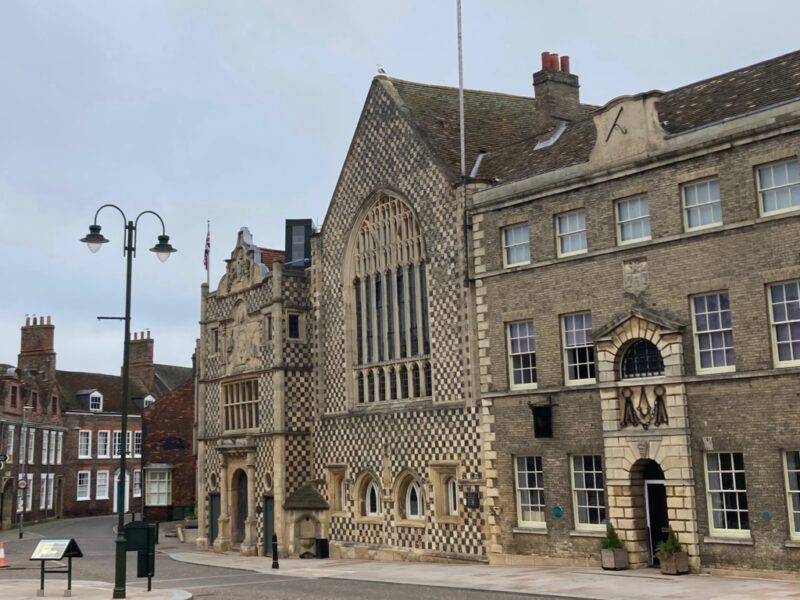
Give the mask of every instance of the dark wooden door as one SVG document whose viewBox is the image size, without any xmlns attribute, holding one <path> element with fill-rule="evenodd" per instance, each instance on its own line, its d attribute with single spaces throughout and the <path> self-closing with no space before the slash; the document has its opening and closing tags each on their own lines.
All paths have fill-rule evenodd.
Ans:
<svg viewBox="0 0 800 600">
<path fill-rule="evenodd" d="M 659 563 L 656 554 L 656 548 L 658 543 L 667 539 L 669 531 L 669 524 L 665 486 L 663 482 L 653 482 L 647 481 L 646 486 L 648 518 L 648 524 L 650 536 L 652 563 L 656 567 Z"/>
<path fill-rule="evenodd" d="M 240 471 L 237 480 L 237 507 L 236 530 L 235 542 L 239 543 L 243 541 L 245 536 L 245 523 L 248 512 L 247 476 L 244 471 Z"/>
<path fill-rule="evenodd" d="M 208 499 L 209 497 L 209 537 L 208 541 L 209 547 L 212 546 L 218 535 L 218 519 L 220 514 L 221 502 L 219 493 L 210 493 Z"/>
<path fill-rule="evenodd" d="M 264 551 L 264 555 L 268 556 L 272 556 L 272 537 L 275 531 L 274 526 L 274 496 L 263 496 L 263 511 Z"/>
</svg>

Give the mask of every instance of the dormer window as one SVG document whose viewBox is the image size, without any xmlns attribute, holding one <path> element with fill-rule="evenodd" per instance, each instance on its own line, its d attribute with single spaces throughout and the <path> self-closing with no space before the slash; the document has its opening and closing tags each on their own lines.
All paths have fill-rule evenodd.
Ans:
<svg viewBox="0 0 800 600">
<path fill-rule="evenodd" d="M 89 410 L 93 412 L 101 412 L 103 408 L 103 398 L 102 394 L 98 392 L 95 392 L 90 395 L 89 400 Z"/>
<path fill-rule="evenodd" d="M 151 395 L 147 395 L 143 400 L 143 405 L 145 408 L 155 403 L 156 402 L 156 398 Z"/>
</svg>

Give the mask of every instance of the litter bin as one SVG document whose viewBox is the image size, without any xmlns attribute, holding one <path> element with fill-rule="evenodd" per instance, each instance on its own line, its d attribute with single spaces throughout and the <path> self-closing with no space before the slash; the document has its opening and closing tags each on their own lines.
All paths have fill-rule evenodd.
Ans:
<svg viewBox="0 0 800 600">
<path fill-rule="evenodd" d="M 317 538 L 316 541 L 316 558 L 321 559 L 329 559 L 329 540 L 326 538 Z"/>
</svg>

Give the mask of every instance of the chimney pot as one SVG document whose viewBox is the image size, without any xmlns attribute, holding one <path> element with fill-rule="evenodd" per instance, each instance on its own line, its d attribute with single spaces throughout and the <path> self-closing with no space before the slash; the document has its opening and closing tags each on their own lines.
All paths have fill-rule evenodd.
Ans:
<svg viewBox="0 0 800 600">
<path fill-rule="evenodd" d="M 31 322 L 31 320 L 29 316 L 26 316 L 25 324 L 26 326 L 30 326 Z"/>
<path fill-rule="evenodd" d="M 560 59 L 560 70 L 565 73 L 569 73 L 570 71 L 570 63 L 569 56 L 562 56 Z"/>
<path fill-rule="evenodd" d="M 541 55 L 541 66 L 542 70 L 547 70 L 549 67 L 549 62 L 550 52 L 542 52 Z"/>
<path fill-rule="evenodd" d="M 556 53 L 551 53 L 550 58 L 550 69 L 554 71 L 559 71 L 559 55 Z"/>
<path fill-rule="evenodd" d="M 47 317 L 46 323 L 47 321 L 47 325 L 51 325 L 51 317 L 49 314 Z"/>
</svg>

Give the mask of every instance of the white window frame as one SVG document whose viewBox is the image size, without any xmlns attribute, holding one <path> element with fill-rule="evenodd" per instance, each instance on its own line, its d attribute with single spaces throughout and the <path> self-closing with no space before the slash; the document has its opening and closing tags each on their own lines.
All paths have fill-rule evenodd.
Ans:
<svg viewBox="0 0 800 600">
<path fill-rule="evenodd" d="M 546 529 L 546 519 L 542 456 L 514 456 L 515 489 L 517 513 L 517 523 L 519 527 L 537 529 Z M 524 520 L 523 504 L 532 507 L 540 507 L 539 511 L 532 510 L 527 512 L 540 514 L 540 519 Z M 527 459 L 534 459 L 534 471 L 527 469 Z M 523 503 L 523 496 L 524 492 L 530 492 L 529 502 Z M 534 475 L 534 486 L 529 485 L 528 473 Z M 541 499 L 541 504 L 534 504 L 533 498 L 538 494 Z M 525 486 L 521 485 L 522 476 L 525 480 Z M 520 466 L 526 467 L 521 471 Z M 521 466 L 521 461 L 525 462 Z"/>
<path fill-rule="evenodd" d="M 556 248 L 558 257 L 565 257 L 588 253 L 588 235 L 585 209 L 579 209 L 563 213 L 556 215 Z M 564 251 L 562 244 L 566 239 L 571 239 L 575 236 L 578 236 L 583 233 L 584 247 L 577 250 Z M 578 215 L 582 215 L 583 219 L 583 228 L 572 230 L 562 230 L 562 219 L 566 219 L 565 223 L 569 226 L 569 217 Z"/>
<path fill-rule="evenodd" d="M 779 286 L 784 286 L 784 300 L 780 302 L 785 305 L 786 310 L 788 311 L 788 305 L 785 294 L 785 287 L 788 283 L 797 285 L 800 291 L 800 279 L 780 282 L 772 283 L 767 285 L 767 294 L 773 358 L 773 364 L 775 368 L 782 368 L 787 367 L 800 366 L 800 355 L 795 359 L 780 361 L 779 356 L 777 334 L 777 325 L 800 323 L 800 320 L 792 319 L 788 319 L 788 312 L 786 316 L 787 319 L 776 323 L 774 316 L 774 303 L 772 297 L 772 289 Z"/>
<path fill-rule="evenodd" d="M 48 465 L 49 450 L 50 430 L 42 430 L 42 453 L 41 465 Z"/>
<path fill-rule="evenodd" d="M 126 445 L 124 449 L 123 449 L 126 454 L 126 457 L 131 457 L 133 450 L 132 442 L 133 438 L 133 431 L 128 430 L 125 437 Z"/>
<path fill-rule="evenodd" d="M 168 469 L 155 469 L 146 471 L 145 492 L 146 496 L 145 501 L 146 506 L 170 506 L 172 502 L 172 498 L 171 494 L 172 488 L 172 472 Z M 152 489 L 157 485 L 162 483 L 165 485 L 165 491 L 157 490 Z"/>
<path fill-rule="evenodd" d="M 738 528 L 734 529 L 722 528 L 716 528 L 714 524 L 713 505 L 713 494 L 717 493 L 722 495 L 724 504 L 726 493 L 734 492 L 735 493 L 744 492 L 747 497 L 746 474 L 744 467 L 744 457 L 742 452 L 709 452 L 704 454 L 704 461 L 706 496 L 707 512 L 709 533 L 714 537 L 743 538 L 750 538 L 750 528 Z M 713 471 L 720 474 L 720 480 L 723 473 L 730 473 L 733 475 L 734 489 L 726 489 L 712 490 L 711 487 L 710 477 L 712 470 L 709 467 L 709 457 L 717 454 L 718 458 L 725 454 L 731 455 L 732 466 L 731 470 L 723 470 L 720 463 L 719 471 Z M 737 489 L 735 478 L 736 472 L 742 472 L 745 476 L 745 490 Z M 736 469 L 733 465 L 733 454 L 741 454 L 743 467 L 741 471 Z M 729 510 L 739 513 L 744 512 L 748 513 L 748 524 L 749 522 L 749 498 L 748 501 L 748 509 L 743 511 L 738 508 L 738 497 L 737 499 L 737 508 Z M 727 512 L 728 508 L 723 508 L 723 515 Z"/>
<path fill-rule="evenodd" d="M 97 433 L 97 458 L 111 458 L 111 430 L 99 430 Z M 105 443 L 101 442 L 105 437 Z"/>
<path fill-rule="evenodd" d="M 562 351 L 565 385 L 569 386 L 591 384 L 596 383 L 597 371 L 597 358 L 595 345 L 591 339 L 591 328 L 589 331 L 588 336 L 590 340 L 590 344 L 567 346 L 567 318 L 582 315 L 588 315 L 590 320 L 592 317 L 591 311 L 581 311 L 578 312 L 561 315 L 561 325 Z M 569 351 L 578 348 L 592 348 L 592 363 L 594 366 L 594 377 L 571 379 L 569 370 L 570 366 Z M 590 363 L 576 362 L 575 365 L 591 364 Z M 576 329 L 572 331 L 587 331 L 584 329 Z"/>
<path fill-rule="evenodd" d="M 33 502 L 33 487 L 34 477 L 33 473 L 26 473 L 27 486 L 26 491 L 25 512 L 29 512 L 32 510 Z"/>
<path fill-rule="evenodd" d="M 96 472 L 95 483 L 95 500 L 105 500 L 109 499 L 110 479 L 110 470 L 99 470 Z M 104 480 L 104 487 L 101 491 L 101 480 Z"/>
<path fill-rule="evenodd" d="M 92 430 L 79 430 L 78 435 L 78 459 L 92 459 L 92 449 L 91 445 L 92 439 Z M 86 443 L 85 445 L 86 451 L 83 450 L 84 447 L 83 440 L 86 439 Z"/>
<path fill-rule="evenodd" d="M 77 472 L 76 483 L 76 501 L 86 501 L 91 500 L 91 471 L 87 470 L 81 470 Z M 81 484 L 80 482 L 82 474 L 86 476 L 86 485 L 85 487 L 86 491 L 85 495 L 81 496 Z"/>
<path fill-rule="evenodd" d="M 133 432 L 133 446 L 132 450 L 134 458 L 140 458 L 141 456 L 143 440 L 142 432 L 141 430 L 137 430 Z"/>
<path fill-rule="evenodd" d="M 779 186 L 763 187 L 761 169 L 774 169 L 777 167 L 784 167 L 793 162 L 798 166 L 800 172 L 800 162 L 796 156 L 776 161 L 755 166 L 756 174 L 758 197 L 758 207 L 760 216 L 769 216 L 793 212 L 800 210 L 800 204 L 784 208 L 766 211 L 764 205 L 764 192 L 782 189 L 789 188 L 791 194 L 795 189 L 800 190 L 800 180 Z"/>
<path fill-rule="evenodd" d="M 649 197 L 646 194 L 622 199 L 615 201 L 614 211 L 616 224 L 618 246 L 637 243 L 650 240 L 652 239 L 652 233 L 651 214 L 649 204 Z M 628 239 L 623 239 L 623 233 L 624 225 L 637 221 L 642 221 L 646 218 L 649 234 L 640 237 Z M 636 217 L 623 220 L 621 217 L 621 206 L 635 203 L 640 204 L 643 200 L 647 205 L 647 213 L 646 217 L 640 215 Z"/>
<path fill-rule="evenodd" d="M 457 516 L 459 513 L 459 499 L 457 482 L 455 477 L 449 477 L 446 482 L 445 488 L 447 493 L 447 502 L 448 514 L 451 516 Z"/>
<path fill-rule="evenodd" d="M 57 464 L 62 465 L 63 449 L 63 442 L 64 432 L 58 432 L 57 439 Z"/>
<path fill-rule="evenodd" d="M 16 455 L 14 443 L 15 441 L 15 425 L 8 425 L 6 430 L 6 434 L 7 438 L 6 443 L 7 447 L 6 450 L 7 458 L 8 456 L 7 462 L 13 462 L 15 455 Z"/>
<path fill-rule="evenodd" d="M 797 514 L 800 521 L 800 450 L 788 450 L 783 453 L 784 472 L 786 489 L 786 497 L 788 513 L 790 538 L 795 541 L 800 541 L 800 522 L 796 527 L 795 514 Z M 797 455 L 798 470 L 792 469 L 790 473 L 796 473 L 798 488 L 792 489 L 789 478 L 790 468 L 789 470 L 788 455 L 791 453 Z M 793 500 L 793 495 L 796 499 L 796 504 Z"/>
<path fill-rule="evenodd" d="M 46 506 L 47 492 L 47 482 L 48 478 L 46 473 L 40 473 L 40 502 L 39 509 L 40 511 L 45 510 Z"/>
<path fill-rule="evenodd" d="M 506 268 L 530 264 L 531 260 L 530 255 L 530 232 L 529 225 L 526 221 L 525 223 L 518 223 L 501 228 L 502 255 L 503 267 Z M 525 245 L 528 249 L 528 256 L 526 260 L 515 262 L 509 262 L 508 257 L 509 253 L 509 249 Z M 524 230 L 526 237 L 525 241 L 520 242 L 516 242 L 509 244 L 507 240 L 507 234 L 515 230 L 520 231 Z"/>
<path fill-rule="evenodd" d="M 112 458 L 118 458 L 121 456 L 122 448 L 122 434 L 121 430 L 113 430 L 112 433 Z"/>
<path fill-rule="evenodd" d="M 47 502 L 47 508 L 48 510 L 53 508 L 54 488 L 54 474 L 49 472 L 48 477 Z"/>
<path fill-rule="evenodd" d="M 411 481 L 407 486 L 405 497 L 405 518 L 412 520 L 420 520 L 424 519 L 425 511 L 424 511 L 422 491 L 421 487 L 417 481 Z M 417 505 L 418 511 L 415 515 L 411 510 L 411 497 L 412 491 L 415 491 L 417 495 Z"/>
<path fill-rule="evenodd" d="M 681 194 L 684 230 L 688 232 L 692 232 L 721 226 L 724 222 L 721 204 L 721 198 L 720 181 L 718 177 L 710 177 L 699 180 L 688 182 L 681 185 Z M 719 209 L 719 221 L 693 226 L 690 225 L 689 215 L 691 211 L 700 211 L 705 207 L 710 207 L 713 212 L 715 204 Z M 708 201 L 689 206 L 687 203 L 687 191 L 691 189 L 698 191 L 702 186 L 706 187 L 708 194 Z M 716 183 L 716 198 L 712 198 L 712 183 Z"/>
<path fill-rule="evenodd" d="M 155 397 L 149 394 L 143 399 L 143 407 L 146 408 L 150 406 L 156 402 L 156 401 Z"/>
<path fill-rule="evenodd" d="M 589 531 L 605 531 L 608 520 L 608 513 L 607 498 L 605 490 L 605 476 L 603 470 L 603 455 L 571 455 L 570 460 L 571 485 L 573 502 L 575 529 Z M 581 491 L 598 493 L 602 494 L 602 504 L 591 505 L 587 504 L 586 507 L 602 508 L 604 512 L 603 522 L 598 524 L 580 522 L 580 510 L 579 493 Z M 576 486 L 576 473 L 591 473 L 595 474 L 599 473 L 603 479 L 603 487 L 597 487 L 595 482 L 595 487 L 580 487 Z M 581 459 L 581 461 L 588 456 L 600 460 L 600 471 L 593 470 L 589 471 L 582 469 L 576 472 L 575 463 L 575 459 Z"/>
<path fill-rule="evenodd" d="M 98 392 L 92 392 L 89 397 L 89 410 L 92 412 L 102 412 L 103 408 L 103 395 Z"/>
<path fill-rule="evenodd" d="M 538 370 L 536 364 L 536 335 L 535 326 L 532 319 L 517 321 L 506 323 L 507 359 L 509 383 L 509 389 L 536 389 L 538 384 Z M 521 368 L 520 372 L 532 370 L 533 374 L 533 382 L 527 383 L 515 383 L 515 374 L 514 357 L 524 355 L 533 355 L 533 361 L 534 365 L 531 369 L 527 367 Z M 528 352 L 513 352 L 513 339 L 517 339 L 521 340 L 530 338 L 532 341 L 533 350 Z M 530 331 L 531 335 L 521 336 L 514 337 L 514 329 L 524 324 L 529 324 L 526 330 Z"/>
<path fill-rule="evenodd" d="M 31 427 L 32 428 L 28 428 L 28 451 L 27 464 L 35 464 L 35 449 L 36 429 Z"/>
<path fill-rule="evenodd" d="M 730 293 L 726 290 L 715 291 L 690 296 L 690 308 L 692 316 L 692 327 L 693 333 L 695 366 L 697 374 L 706 374 L 732 372 L 736 371 L 735 341 L 732 324 L 732 310 L 730 306 Z M 734 360 L 733 364 L 718 367 L 714 366 L 705 368 L 702 366 L 700 337 L 707 334 L 710 338 L 715 333 L 720 333 L 724 336 L 726 331 L 730 331 L 732 342 L 730 348 L 734 354 Z M 708 328 L 702 331 L 698 331 L 698 317 L 703 314 L 707 319 L 711 314 L 716 314 L 720 321 L 720 328 Z M 707 307 L 707 297 L 716 296 L 718 308 L 716 311 L 709 311 Z M 696 309 L 695 300 L 700 298 L 704 299 L 705 312 L 698 314 Z M 729 328 L 722 327 L 723 312 L 728 312 L 731 324 Z M 720 300 L 723 293 L 728 299 L 728 309 L 722 309 Z M 728 349 L 727 345 L 719 349 L 724 352 Z"/>
<path fill-rule="evenodd" d="M 379 517 L 382 513 L 382 502 L 380 489 L 374 479 L 371 479 L 365 488 L 364 503 L 364 515 L 368 517 Z M 371 511 L 370 500 L 370 492 L 374 489 L 376 497 L 376 511 Z"/>
<path fill-rule="evenodd" d="M 133 489 L 133 498 L 140 498 L 142 494 L 142 472 L 139 468 L 133 471 L 132 483 Z"/>
<path fill-rule="evenodd" d="M 50 430 L 50 442 L 49 457 L 49 461 L 51 465 L 55 465 L 57 456 L 56 450 L 57 440 L 57 432 L 54 430 Z"/>
</svg>

